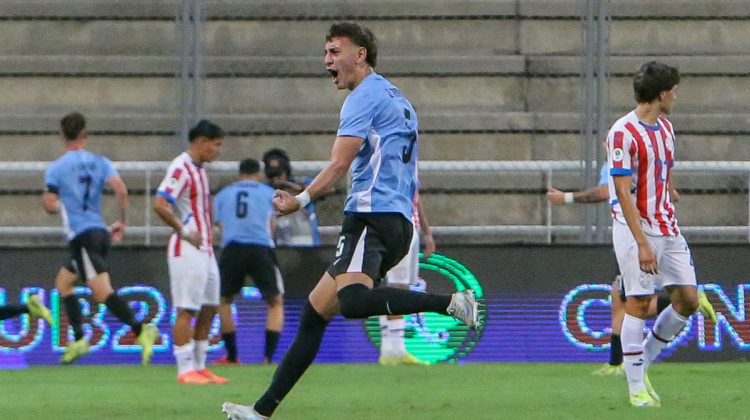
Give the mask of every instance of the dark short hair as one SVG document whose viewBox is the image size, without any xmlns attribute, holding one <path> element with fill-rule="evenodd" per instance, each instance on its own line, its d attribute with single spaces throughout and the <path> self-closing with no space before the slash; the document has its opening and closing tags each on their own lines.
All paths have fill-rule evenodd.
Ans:
<svg viewBox="0 0 750 420">
<path fill-rule="evenodd" d="M 256 159 L 248 158 L 241 161 L 239 165 L 239 173 L 247 175 L 254 175 L 260 172 L 260 163 Z"/>
<path fill-rule="evenodd" d="M 636 74 L 633 80 L 633 84 L 635 100 L 639 103 L 646 103 L 651 102 L 658 98 L 661 92 L 668 91 L 680 83 L 680 78 L 679 71 L 674 67 L 654 61 L 650 61 L 642 65 Z"/>
<path fill-rule="evenodd" d="M 376 37 L 370 29 L 356 22 L 340 22 L 331 25 L 326 35 L 327 42 L 336 37 L 345 37 L 350 39 L 354 45 L 365 48 L 367 52 L 366 61 L 372 68 L 376 67 L 378 51 L 378 43 Z"/>
<path fill-rule="evenodd" d="M 84 116 L 78 112 L 71 112 L 63 117 L 60 123 L 61 131 L 66 140 L 72 141 L 77 139 L 86 127 L 86 121 Z"/>
<path fill-rule="evenodd" d="M 282 173 L 286 173 L 287 177 L 291 179 L 292 177 L 290 157 L 285 150 L 278 148 L 274 148 L 265 152 L 262 159 L 265 166 L 265 173 L 268 178 L 273 178 L 282 174 Z M 270 163 L 273 159 L 279 161 L 279 167 L 273 167 Z"/>
<path fill-rule="evenodd" d="M 205 119 L 201 119 L 195 126 L 190 129 L 189 134 L 189 140 L 192 144 L 192 142 L 199 137 L 205 137 L 209 139 L 219 139 L 224 137 L 224 132 L 219 126 L 212 122 Z"/>
</svg>

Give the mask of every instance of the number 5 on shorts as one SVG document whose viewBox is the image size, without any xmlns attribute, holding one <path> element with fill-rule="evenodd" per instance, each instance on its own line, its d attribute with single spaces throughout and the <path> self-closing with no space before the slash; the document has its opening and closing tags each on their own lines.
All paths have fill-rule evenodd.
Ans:
<svg viewBox="0 0 750 420">
<path fill-rule="evenodd" d="M 338 243 L 337 245 L 335 257 L 339 257 L 343 254 L 345 235 L 344 237 L 343 235 L 339 237 Z"/>
</svg>

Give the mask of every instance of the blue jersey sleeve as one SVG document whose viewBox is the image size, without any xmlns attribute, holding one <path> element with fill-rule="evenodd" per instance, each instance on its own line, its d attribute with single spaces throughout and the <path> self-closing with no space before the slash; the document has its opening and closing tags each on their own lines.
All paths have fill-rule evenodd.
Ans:
<svg viewBox="0 0 750 420">
<path fill-rule="evenodd" d="M 223 214 L 226 204 L 226 199 L 227 191 L 228 187 L 225 187 L 217 193 L 214 199 L 214 221 L 217 223 L 222 223 L 223 219 Z"/>
<path fill-rule="evenodd" d="M 57 165 L 53 163 L 47 169 L 45 175 L 45 191 L 57 194 L 59 190 L 60 180 L 58 176 Z"/>
<path fill-rule="evenodd" d="M 598 184 L 598 186 L 608 185 L 609 168 L 606 162 L 604 162 L 601 166 L 600 174 L 600 178 Z"/>
<path fill-rule="evenodd" d="M 346 136 L 357 137 L 363 139 L 367 139 L 374 117 L 376 104 L 373 97 L 364 91 L 359 92 L 355 89 L 347 98 L 342 107 L 340 114 L 340 123 L 337 136 Z"/>
<path fill-rule="evenodd" d="M 104 157 L 102 157 L 103 168 L 104 178 L 105 181 L 112 177 L 112 176 L 119 175 L 118 171 L 115 168 L 112 163 L 108 158 Z"/>
</svg>

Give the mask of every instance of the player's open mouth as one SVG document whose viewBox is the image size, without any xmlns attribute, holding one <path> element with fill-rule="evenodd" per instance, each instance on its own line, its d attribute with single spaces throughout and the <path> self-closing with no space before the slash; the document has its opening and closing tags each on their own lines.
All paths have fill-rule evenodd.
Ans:
<svg viewBox="0 0 750 420">
<path fill-rule="evenodd" d="M 330 74 L 333 79 L 334 82 L 336 82 L 338 77 L 338 71 L 333 69 L 327 69 L 327 70 Z"/>
</svg>

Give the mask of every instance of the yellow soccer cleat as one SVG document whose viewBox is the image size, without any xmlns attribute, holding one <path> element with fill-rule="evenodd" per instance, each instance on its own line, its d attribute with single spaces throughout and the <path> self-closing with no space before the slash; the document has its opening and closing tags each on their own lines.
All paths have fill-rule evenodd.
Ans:
<svg viewBox="0 0 750 420">
<path fill-rule="evenodd" d="M 629 399 L 631 406 L 639 408 L 646 407 L 661 407 L 660 402 L 652 397 L 646 389 L 644 389 L 634 394 L 630 394 Z"/>
<path fill-rule="evenodd" d="M 649 395 L 655 400 L 660 403 L 660 398 L 659 396 L 654 389 L 650 381 L 650 379 L 647 372 L 644 372 L 643 380 L 646 387 L 646 389 Z"/>
<path fill-rule="evenodd" d="M 405 353 L 404 355 L 380 356 L 379 361 L 380 364 L 385 366 L 406 365 L 411 365 L 426 366 L 430 364 L 417 358 L 409 353 Z"/>
<path fill-rule="evenodd" d="M 146 366 L 150 363 L 153 353 L 153 346 L 155 342 L 158 337 L 158 330 L 155 326 L 148 324 L 143 324 L 141 332 L 138 337 L 137 340 L 138 345 L 140 345 L 142 350 L 142 365 Z"/>
<path fill-rule="evenodd" d="M 44 319 L 49 325 L 53 325 L 53 319 L 51 315 L 51 311 L 46 307 L 42 303 L 38 295 L 34 294 L 29 296 L 27 300 L 26 305 L 29 311 L 30 316 L 34 317 L 38 317 Z"/>
<path fill-rule="evenodd" d="M 88 341 L 84 338 L 81 339 L 68 344 L 60 360 L 61 364 L 70 364 L 74 362 L 79 359 L 83 355 L 88 354 L 90 350 Z"/>
<path fill-rule="evenodd" d="M 616 365 L 611 365 L 608 363 L 604 363 L 601 367 L 592 372 L 592 376 L 625 376 L 624 368 L 622 364 Z"/>
<path fill-rule="evenodd" d="M 705 292 L 699 289 L 698 294 L 698 303 L 699 301 L 698 311 L 706 318 L 710 319 L 714 323 L 718 322 L 717 321 L 716 313 Z"/>
</svg>

